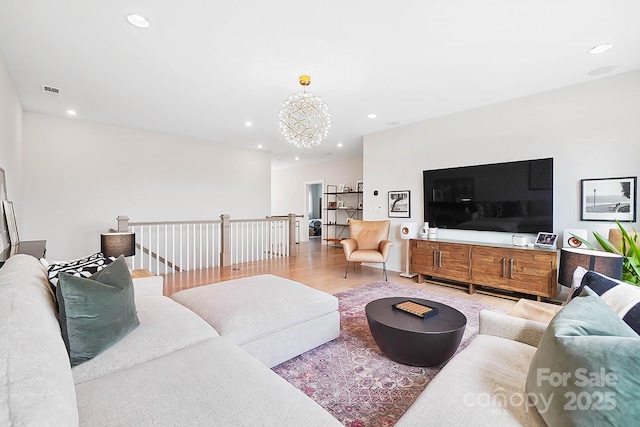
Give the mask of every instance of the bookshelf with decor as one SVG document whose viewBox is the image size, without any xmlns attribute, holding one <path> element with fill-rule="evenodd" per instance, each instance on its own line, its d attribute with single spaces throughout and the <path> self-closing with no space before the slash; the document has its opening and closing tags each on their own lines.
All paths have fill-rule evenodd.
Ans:
<svg viewBox="0 0 640 427">
<path fill-rule="evenodd" d="M 323 222 L 324 231 L 323 236 L 327 245 L 338 245 L 341 240 L 349 237 L 349 219 L 362 219 L 363 206 L 362 199 L 363 194 L 361 182 L 358 182 L 357 188 L 353 188 L 343 185 L 327 185 L 326 191 L 324 195 L 325 200 L 323 206 L 324 215 Z"/>
</svg>

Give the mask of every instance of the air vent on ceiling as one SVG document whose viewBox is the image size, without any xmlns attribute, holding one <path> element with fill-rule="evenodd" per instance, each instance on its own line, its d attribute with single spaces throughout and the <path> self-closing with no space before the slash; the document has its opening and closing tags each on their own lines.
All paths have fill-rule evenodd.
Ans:
<svg viewBox="0 0 640 427">
<path fill-rule="evenodd" d="M 61 91 L 60 90 L 60 89 L 55 87 L 46 85 L 42 85 L 42 94 L 45 95 L 50 95 L 59 96 Z"/>
</svg>

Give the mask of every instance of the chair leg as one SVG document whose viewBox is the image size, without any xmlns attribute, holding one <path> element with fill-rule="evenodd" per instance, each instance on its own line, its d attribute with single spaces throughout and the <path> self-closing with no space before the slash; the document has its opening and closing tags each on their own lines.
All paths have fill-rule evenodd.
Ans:
<svg viewBox="0 0 640 427">
<path fill-rule="evenodd" d="M 346 265 L 345 276 L 345 280 L 347 278 L 349 263 L 347 260 Z"/>
<path fill-rule="evenodd" d="M 387 281 L 387 276 L 386 263 L 383 263 L 383 270 L 384 276 L 384 280 Z"/>
</svg>

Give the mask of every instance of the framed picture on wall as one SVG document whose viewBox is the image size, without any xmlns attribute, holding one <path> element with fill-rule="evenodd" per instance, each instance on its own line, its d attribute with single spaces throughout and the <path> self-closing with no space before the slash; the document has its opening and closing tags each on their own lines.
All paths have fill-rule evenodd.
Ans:
<svg viewBox="0 0 640 427">
<path fill-rule="evenodd" d="M 15 215 L 14 209 L 13 202 L 5 200 L 3 200 L 2 205 L 4 213 L 4 219 L 6 223 L 8 230 L 9 240 L 12 246 L 19 242 L 18 230 Z"/>
<path fill-rule="evenodd" d="M 363 181 L 357 181 L 356 184 L 356 191 L 359 192 L 363 192 Z"/>
<path fill-rule="evenodd" d="M 4 207 L 2 201 L 7 199 L 7 193 L 5 177 L 5 173 L 4 169 L 0 168 L 0 254 L 6 248 L 10 245 L 8 230 L 6 224 L 4 211 Z"/>
<path fill-rule="evenodd" d="M 7 191 L 5 177 L 5 173 L 4 169 L 0 168 L 0 201 L 3 200 L 7 200 Z"/>
<path fill-rule="evenodd" d="M 410 218 L 410 191 L 406 190 L 407 191 L 388 191 L 388 216 L 392 218 Z"/>
<path fill-rule="evenodd" d="M 586 221 L 609 221 L 636 222 L 637 200 L 637 177 L 622 177 L 615 178 L 585 179 L 581 180 L 581 220 Z"/>
</svg>

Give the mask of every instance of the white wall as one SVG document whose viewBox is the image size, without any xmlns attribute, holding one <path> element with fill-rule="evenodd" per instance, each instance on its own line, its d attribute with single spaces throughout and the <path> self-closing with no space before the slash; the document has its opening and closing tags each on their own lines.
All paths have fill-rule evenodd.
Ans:
<svg viewBox="0 0 640 427">
<path fill-rule="evenodd" d="M 270 214 L 270 157 L 268 153 L 198 140 L 31 113 L 24 113 L 24 144 L 23 239 L 47 239 L 47 258 L 64 259 L 82 256 L 100 249 L 99 234 L 116 227 L 116 216 L 127 215 L 134 221 L 218 219 L 221 214 L 228 213 L 233 218 L 261 218 Z"/>
<path fill-rule="evenodd" d="M 0 168 L 5 169 L 8 199 L 14 201 L 18 224 L 20 227 L 22 214 L 21 201 L 22 151 L 21 139 L 22 123 L 22 109 L 6 65 L 4 58 L 0 54 Z"/>
<path fill-rule="evenodd" d="M 548 157 L 554 157 L 554 231 L 561 234 L 564 228 L 584 228 L 601 232 L 606 235 L 614 222 L 580 222 L 580 180 L 587 178 L 638 176 L 640 172 L 640 70 L 497 104 L 429 120 L 365 136 L 363 154 L 364 180 L 366 184 L 364 199 L 364 217 L 371 220 L 387 218 L 387 190 L 411 190 L 411 221 L 423 222 L 422 170 Z M 439 236 L 447 238 L 510 243 L 511 234 L 452 230 L 440 230 Z M 404 243 L 399 236 L 399 223 L 410 220 L 392 219 L 392 239 L 396 241 L 388 266 L 389 270 L 404 271 Z M 382 206 L 381 212 L 371 211 L 374 206 Z M 372 196 L 373 189 L 379 190 L 379 197 Z"/>
<path fill-rule="evenodd" d="M 362 179 L 362 156 L 341 159 L 329 160 L 325 162 L 284 169 L 273 170 L 271 174 L 271 209 L 274 215 L 285 215 L 289 213 L 303 214 L 305 210 L 306 196 L 306 183 L 324 181 L 323 193 L 326 189 L 326 185 L 344 183 L 355 187 L 357 181 Z M 301 227 L 300 241 L 308 241 L 308 231 L 306 227 Z M 323 234 L 327 231 L 323 228 Z"/>
</svg>

